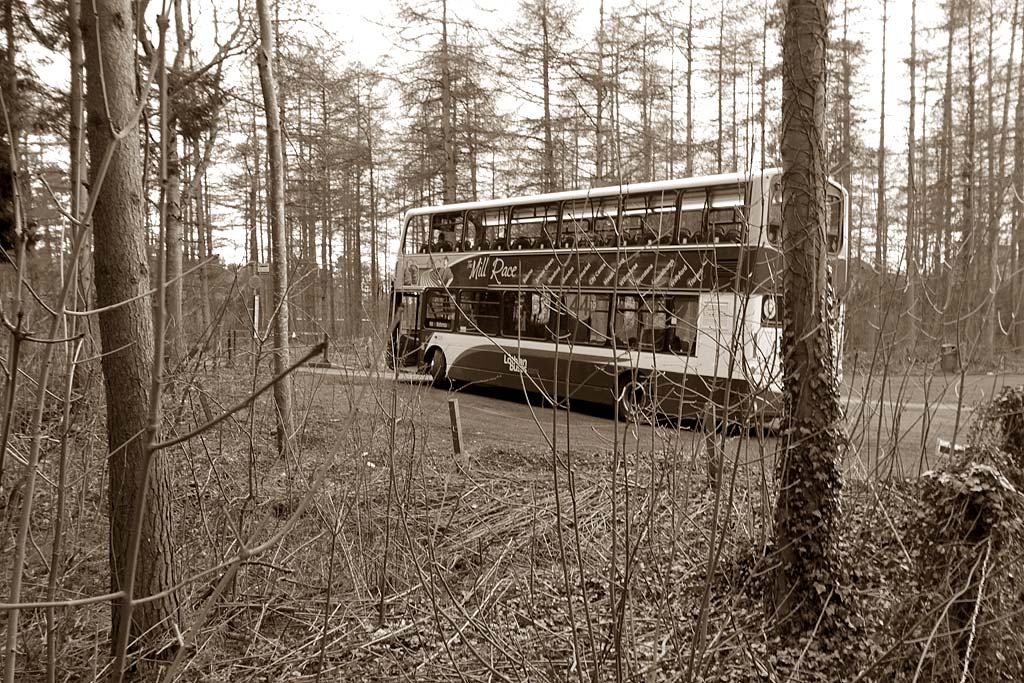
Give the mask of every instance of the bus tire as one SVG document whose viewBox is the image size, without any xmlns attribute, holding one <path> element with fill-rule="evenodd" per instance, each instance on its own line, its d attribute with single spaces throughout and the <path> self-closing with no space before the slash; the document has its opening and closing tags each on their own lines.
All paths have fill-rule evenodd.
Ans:
<svg viewBox="0 0 1024 683">
<path fill-rule="evenodd" d="M 654 407 L 646 378 L 641 375 L 633 374 L 625 374 L 620 378 L 619 387 L 619 394 L 617 398 L 619 420 L 627 422 L 634 422 L 642 424 L 654 424 L 656 416 Z"/>
<path fill-rule="evenodd" d="M 384 358 L 387 369 L 395 369 L 397 365 L 396 356 L 396 348 L 397 340 L 392 336 L 385 345 L 384 352 Z"/>
<path fill-rule="evenodd" d="M 435 348 L 430 355 L 428 363 L 429 373 L 432 378 L 432 385 L 436 388 L 446 389 L 449 385 L 449 381 L 447 377 L 447 366 L 444 353 L 439 349 Z"/>
</svg>

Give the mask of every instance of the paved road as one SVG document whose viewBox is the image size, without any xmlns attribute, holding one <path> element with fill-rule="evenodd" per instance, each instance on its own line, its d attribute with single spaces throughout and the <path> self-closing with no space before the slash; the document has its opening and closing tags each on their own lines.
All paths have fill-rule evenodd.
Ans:
<svg viewBox="0 0 1024 683">
<path fill-rule="evenodd" d="M 936 445 L 939 439 L 961 441 L 973 410 L 1004 385 L 1024 383 L 1022 375 L 978 375 L 966 377 L 961 391 L 959 375 L 930 376 L 911 376 L 866 379 L 855 377 L 845 386 L 843 400 L 847 410 L 847 427 L 853 446 L 845 461 L 846 469 L 860 474 L 874 472 L 914 475 L 939 461 Z M 629 449 L 673 449 L 685 453 L 701 450 L 704 435 L 688 430 L 632 426 L 613 421 L 610 409 L 592 406 L 574 406 L 572 413 L 541 406 L 535 398 L 532 406 L 519 392 L 469 388 L 448 392 L 431 388 L 421 376 L 407 375 L 398 383 L 401 402 L 429 428 L 432 442 L 442 448 L 448 437 L 448 398 L 458 398 L 466 443 L 471 448 L 485 445 L 498 447 L 545 448 L 554 434 L 560 449 L 570 439 L 574 449 L 587 452 L 610 451 L 616 438 Z M 774 440 L 729 439 L 743 450 L 743 461 L 761 463 L 774 448 Z M 369 382 L 375 380 L 367 372 L 330 369 L 315 372 L 337 376 L 343 382 Z"/>
</svg>

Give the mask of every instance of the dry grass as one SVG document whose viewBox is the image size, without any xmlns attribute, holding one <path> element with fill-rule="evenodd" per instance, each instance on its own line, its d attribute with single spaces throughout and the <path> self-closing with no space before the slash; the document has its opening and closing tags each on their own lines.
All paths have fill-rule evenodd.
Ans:
<svg viewBox="0 0 1024 683">
<path fill-rule="evenodd" d="M 421 419 L 424 401 L 437 400 L 432 392 L 403 393 L 395 402 L 397 421 L 389 419 L 392 397 L 387 383 L 354 384 L 341 378 L 310 377 L 296 384 L 305 425 L 289 460 L 274 457 L 272 416 L 266 401 L 168 454 L 174 464 L 177 554 L 182 608 L 177 630 L 185 632 L 222 572 L 196 576 L 237 553 L 241 539 L 263 540 L 282 528 L 307 494 L 312 502 L 278 544 L 244 565 L 187 646 L 184 680 L 229 681 L 328 680 L 616 680 L 773 680 L 799 660 L 805 673 L 823 665 L 819 647 L 782 658 L 769 636 L 760 601 L 771 559 L 764 557 L 771 507 L 771 473 L 751 464 L 725 469 L 721 489 L 709 486 L 704 454 L 693 447 L 659 451 L 577 452 L 491 447 L 454 459 L 444 432 Z M 898 557 L 912 520 L 913 496 L 856 482 L 846 493 L 845 551 L 855 569 L 850 585 L 861 615 L 856 632 L 863 645 L 835 655 L 865 667 L 884 657 L 893 637 L 888 626 L 906 600 L 899 590 L 912 568 Z M 83 409 L 77 431 L 71 509 L 59 598 L 73 599 L 108 591 L 102 421 Z M 61 680 L 90 680 L 107 665 L 107 605 L 61 610 L 58 660 Z M 218 370 L 173 391 L 182 431 L 244 394 L 253 381 L 248 370 Z M 46 583 L 52 489 L 40 490 L 26 598 L 39 600 Z M 41 610 L 25 612 L 21 681 L 41 679 L 45 662 Z M 742 446 L 730 439 L 725 455 L 730 463 Z M 328 472 L 321 488 L 309 490 L 322 467 Z M 720 544 L 709 576 L 711 541 Z M 878 671 L 901 671 L 889 662 Z"/>
</svg>

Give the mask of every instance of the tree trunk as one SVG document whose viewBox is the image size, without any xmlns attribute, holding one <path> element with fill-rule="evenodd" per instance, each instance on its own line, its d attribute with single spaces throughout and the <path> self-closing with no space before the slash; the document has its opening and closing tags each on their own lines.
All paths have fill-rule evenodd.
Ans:
<svg viewBox="0 0 1024 683">
<path fill-rule="evenodd" d="M 993 254 L 998 255 L 999 220 L 1006 195 L 1006 151 L 1009 132 L 1009 107 L 1013 85 L 1013 68 L 1018 28 L 1020 24 L 1020 0 L 1015 0 L 1011 23 L 1011 42 L 1007 60 L 999 149 L 998 174 L 996 179 L 992 180 L 998 189 L 994 202 L 995 209 L 992 221 L 995 243 Z M 1011 227 L 1007 262 L 1010 267 L 1009 281 L 1012 307 L 1020 294 L 1014 288 L 1016 260 L 1014 258 L 1015 245 L 1013 229 L 1017 200 L 1011 196 Z M 1020 166 L 1024 161 L 1020 155 L 1016 159 L 1016 166 Z M 993 274 L 993 288 L 998 284 L 998 278 Z M 1007 322 L 1012 318 L 1006 315 Z M 1011 314 L 1012 310 L 1004 312 Z M 1022 105 L 1018 100 L 1018 106 Z"/>
<path fill-rule="evenodd" d="M 693 65 L 693 0 L 688 0 L 688 9 L 687 39 L 686 56 L 687 61 L 686 78 L 686 89 L 687 93 L 686 110 L 686 124 L 687 128 L 686 139 L 686 177 L 692 177 L 694 173 L 693 162 L 694 158 L 693 141 L 693 123 L 692 114 L 693 94 L 692 87 Z"/>
<path fill-rule="evenodd" d="M 144 205 L 137 119 L 133 119 L 136 94 L 135 36 L 131 19 L 133 7 L 129 0 L 95 0 L 89 19 L 82 22 L 87 82 L 88 136 L 90 156 L 90 188 L 97 193 L 92 221 L 95 232 L 94 267 L 98 306 L 121 305 L 101 313 L 99 319 L 107 417 L 109 484 L 111 585 L 114 591 L 126 586 L 132 519 L 141 514 L 142 524 L 134 591 L 139 595 L 157 594 L 174 585 L 173 544 L 171 538 L 170 475 L 162 454 L 154 452 L 148 479 L 145 470 L 145 435 L 154 344 L 151 299 L 144 296 L 150 285 L 144 233 Z M 134 607 L 130 637 L 145 637 L 147 645 L 162 642 L 178 606 L 173 592 Z M 114 149 L 105 177 L 100 178 L 102 161 L 112 145 Z M 111 631 L 116 634 L 121 626 L 119 610 L 114 607 Z M 148 505 L 143 510 L 137 509 L 144 490 Z M 126 135 L 117 141 L 112 131 L 125 129 Z"/>
<path fill-rule="evenodd" d="M 989 4 L 988 52 L 986 62 L 986 80 L 988 84 L 987 103 L 987 136 L 986 153 L 987 157 L 988 209 L 987 224 L 988 252 L 986 261 L 988 268 L 988 295 L 989 299 L 986 318 L 984 322 L 984 349 L 988 362 L 993 363 L 996 357 L 995 341 L 998 323 L 996 303 L 999 286 L 998 269 L 999 227 L 997 217 L 997 205 L 1000 183 L 995 176 L 995 165 L 996 157 L 995 146 L 994 101 L 996 96 L 995 81 L 993 76 L 995 17 L 992 4 Z"/>
<path fill-rule="evenodd" d="M 598 62 L 595 77 L 596 103 L 595 124 L 595 184 L 600 185 L 603 181 L 605 169 L 604 164 L 604 132 L 603 128 L 605 88 L 604 83 L 604 0 L 600 1 L 599 8 L 599 22 L 597 36 Z"/>
<path fill-rule="evenodd" d="M 928 108 L 929 84 L 929 60 L 924 60 L 924 83 L 921 108 L 922 114 L 921 132 L 920 189 L 917 195 L 925 200 L 918 210 L 920 222 L 914 225 L 918 240 L 918 253 L 919 273 L 923 282 L 930 272 L 929 247 L 930 232 L 925 229 L 931 225 L 931 218 L 934 208 L 934 202 L 930 201 L 929 170 Z M 917 320 L 920 330 L 925 328 L 923 317 Z"/>
<path fill-rule="evenodd" d="M 784 292 L 783 360 L 786 413 L 785 449 L 779 461 L 780 488 L 775 515 L 775 545 L 780 556 L 774 579 L 774 606 L 781 631 L 806 631 L 812 629 L 839 586 L 838 526 L 840 514 L 839 493 L 842 483 L 837 457 L 843 438 L 839 425 L 841 415 L 835 353 L 835 309 L 829 279 L 825 240 L 827 215 L 826 198 L 827 160 L 824 143 L 827 7 L 826 0 L 789 0 L 783 42 L 783 108 L 782 117 Z"/>
<path fill-rule="evenodd" d="M 1018 82 L 1014 121 L 1014 168 L 1012 184 L 1013 219 L 1011 237 L 1011 245 L 1016 246 L 1013 250 L 1015 255 L 1014 264 L 1015 295 L 1012 299 L 1014 307 L 1015 344 L 1024 344 L 1024 39 L 1021 39 Z M 1019 23 L 1024 24 L 1024 19 Z"/>
<path fill-rule="evenodd" d="M 917 301 L 917 283 L 918 273 L 917 260 L 915 160 L 916 130 L 916 71 L 917 67 L 916 36 L 916 14 L 917 0 L 912 0 L 911 50 L 909 63 L 910 71 L 908 140 L 907 155 L 907 188 L 906 239 L 905 251 L 907 279 L 907 303 L 909 314 L 904 318 L 908 321 L 909 341 L 909 348 L 916 348 L 917 332 L 917 324 L 920 319 Z"/>
<path fill-rule="evenodd" d="M 961 313 L 975 308 L 975 301 L 977 264 L 978 237 L 976 233 L 976 190 L 975 186 L 976 116 L 975 53 L 973 21 L 974 17 L 973 0 L 969 0 L 967 22 L 968 33 L 967 100 L 967 118 L 966 147 L 963 159 L 963 173 L 964 189 L 963 200 L 962 243 L 958 260 L 960 277 L 955 284 L 955 289 L 958 293 L 957 318 L 956 322 L 959 327 Z M 975 328 L 975 320 L 970 320 L 971 328 Z"/>
<path fill-rule="evenodd" d="M 167 333 L 169 365 L 173 370 L 182 359 L 186 344 L 185 325 L 182 306 L 183 298 L 183 254 L 185 246 L 183 231 L 183 220 L 181 182 L 181 160 L 178 153 L 177 118 L 174 113 L 174 93 L 170 92 L 166 82 L 171 74 L 180 74 L 188 48 L 185 37 L 184 24 L 180 0 L 174 0 L 173 6 L 176 44 L 175 57 L 172 66 L 161 65 L 161 89 L 166 90 L 167 104 L 162 114 L 167 119 L 163 129 L 168 136 L 167 145 L 168 154 L 167 163 L 168 174 L 165 192 L 166 215 L 165 238 L 165 254 L 167 285 L 166 300 L 168 318 Z"/>
<path fill-rule="evenodd" d="M 543 192 L 551 192 L 555 190 L 554 169 L 554 147 L 552 129 L 550 84 L 551 48 L 549 41 L 548 0 L 541 0 L 542 63 L 543 113 L 544 147 L 543 172 L 544 170 Z"/>
<path fill-rule="evenodd" d="M 887 13 L 887 0 L 883 0 L 882 47 L 882 55 L 879 143 L 877 153 L 877 183 L 875 266 L 880 279 L 878 284 L 883 285 L 887 269 L 887 243 L 888 239 L 886 193 L 886 160 L 885 137 L 886 55 Z"/>
<path fill-rule="evenodd" d="M 290 364 L 289 343 L 288 268 L 285 231 L 284 176 L 284 162 L 276 79 L 273 60 L 275 41 L 266 0 L 256 0 L 260 34 L 260 47 L 257 54 L 257 60 L 266 116 L 267 140 L 270 174 L 270 189 L 268 193 L 268 204 L 273 251 L 271 260 L 273 328 L 273 367 L 275 375 L 281 375 Z M 292 422 L 291 377 L 281 377 L 274 387 L 274 397 L 276 405 L 278 454 L 282 457 L 286 456 L 293 431 Z"/>
<path fill-rule="evenodd" d="M 676 60 L 675 30 L 673 28 L 669 30 L 670 36 L 670 63 L 669 86 L 669 141 L 667 159 L 667 166 L 668 178 L 675 178 L 676 134 L 675 110 Z"/>
<path fill-rule="evenodd" d="M 843 95 L 842 100 L 841 145 L 840 172 L 839 176 L 841 184 L 848 189 L 852 189 L 852 124 L 852 67 L 848 34 L 849 18 L 849 11 L 848 2 L 844 1 L 843 18 L 842 78 Z M 858 252 L 855 256 L 860 257 Z"/>
<path fill-rule="evenodd" d="M 173 132 L 173 121 L 168 121 L 165 129 L 168 134 L 167 148 L 168 152 L 167 166 L 168 174 L 164 199 L 166 207 L 165 250 L 166 274 L 167 278 L 166 301 L 168 317 L 167 334 L 169 367 L 173 370 L 183 357 L 185 345 L 182 274 L 183 270 L 183 242 L 180 174 L 180 162 L 177 149 L 177 137 Z"/>
<path fill-rule="evenodd" d="M 350 335 L 354 337 L 358 336 L 360 331 L 362 315 L 362 285 L 361 252 L 362 189 L 362 166 L 356 166 L 356 173 L 354 187 L 354 213 L 352 222 L 350 258 L 349 262 L 350 274 L 349 278 L 351 285 L 349 307 Z"/>
<path fill-rule="evenodd" d="M 767 42 L 769 26 L 768 21 L 768 6 L 765 2 L 763 17 L 762 38 L 761 73 L 760 74 L 760 109 L 759 114 L 760 136 L 760 163 L 759 168 L 763 170 L 766 166 L 767 153 L 766 146 L 766 118 L 767 112 L 766 108 L 767 104 L 766 98 L 767 68 Z M 847 184 L 843 186 L 849 188 L 851 185 Z"/>
<path fill-rule="evenodd" d="M 71 215 L 76 221 L 80 219 L 87 201 L 82 164 L 84 157 L 84 145 L 83 128 L 85 119 L 84 102 L 84 56 L 80 21 L 81 11 L 81 0 L 70 0 L 69 5 L 69 46 L 71 71 L 70 78 L 70 95 L 69 138 L 71 195 L 70 200 Z M 87 302 L 91 300 L 92 276 L 90 265 L 91 257 L 91 248 L 87 245 L 81 256 L 79 273 L 80 283 L 78 296 Z"/>
<path fill-rule="evenodd" d="M 942 233 L 941 246 L 936 242 L 936 263 L 941 262 L 942 258 L 950 259 L 951 253 L 952 213 L 952 102 L 953 73 L 952 68 L 954 38 L 955 34 L 955 6 L 951 4 L 948 7 L 948 31 L 946 55 L 946 74 L 942 113 L 942 146 L 940 154 L 940 182 L 942 190 Z M 947 287 L 952 290 L 952 283 L 947 283 Z"/>
<path fill-rule="evenodd" d="M 205 158 L 201 157 L 199 151 L 199 136 L 192 141 L 193 188 L 192 193 L 194 200 L 194 220 L 199 248 L 199 260 L 204 261 L 213 256 L 211 226 L 205 182 L 206 171 L 209 159 L 209 152 L 215 142 L 216 128 L 211 133 Z M 212 335 L 210 328 L 212 321 L 212 315 L 209 264 L 204 264 L 199 269 L 200 287 L 203 294 L 200 298 L 200 337 L 208 335 L 210 340 L 217 339 L 216 335 Z"/>
<path fill-rule="evenodd" d="M 724 0 L 720 5 L 719 28 L 719 39 L 717 47 L 717 84 L 716 88 L 717 100 L 717 133 L 715 144 L 716 172 L 720 174 L 723 172 L 723 78 L 724 26 Z"/>
<path fill-rule="evenodd" d="M 442 131 L 445 159 L 443 179 L 444 202 L 449 203 L 455 203 L 457 195 L 457 177 L 456 148 L 452 123 L 453 111 L 453 100 L 450 71 L 450 57 L 448 39 L 448 27 L 447 0 L 442 0 L 441 86 L 442 116 Z"/>
<path fill-rule="evenodd" d="M 648 48 L 649 41 L 648 26 L 648 13 L 645 9 L 644 14 L 643 31 L 641 39 L 641 88 L 640 92 L 641 104 L 641 127 L 643 168 L 640 180 L 646 182 L 654 179 L 654 147 L 652 118 L 653 114 L 653 87 Z"/>
</svg>

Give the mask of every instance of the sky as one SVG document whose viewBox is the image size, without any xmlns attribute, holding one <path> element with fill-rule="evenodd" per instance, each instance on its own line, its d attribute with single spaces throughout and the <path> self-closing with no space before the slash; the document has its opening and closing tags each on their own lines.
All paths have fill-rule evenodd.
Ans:
<svg viewBox="0 0 1024 683">
<path fill-rule="evenodd" d="M 310 0 L 309 5 L 331 33 L 346 45 L 348 55 L 369 64 L 394 53 L 393 32 L 389 27 L 397 23 L 395 2 L 370 2 L 351 0 Z M 906 144 L 907 120 L 906 94 L 909 83 L 908 61 L 910 53 L 911 2 L 907 0 L 888 0 L 889 24 L 886 59 L 887 69 L 886 108 L 887 146 L 902 147 Z M 882 27 L 882 0 L 864 0 L 850 5 L 859 5 L 861 20 L 850 27 L 851 34 L 864 40 L 866 48 L 865 62 L 861 74 L 867 86 L 859 100 L 866 119 L 862 129 L 866 143 L 877 144 L 882 65 L 881 43 Z M 472 20 L 485 27 L 510 23 L 514 19 L 517 3 L 488 0 L 449 0 L 449 11 L 456 16 Z M 925 29 L 942 26 L 943 16 L 938 0 L 919 0 L 918 15 L 919 49 L 925 45 Z M 579 35 L 592 35 L 598 22 L 599 0 L 576 0 L 576 30 Z M 697 12 L 717 13 L 718 2 L 697 0 Z M 688 6 L 686 0 L 669 2 L 680 18 L 685 17 Z M 620 0 L 605 0 L 606 14 L 626 4 Z M 838 1 L 834 3 L 837 11 L 840 6 Z"/>
</svg>

